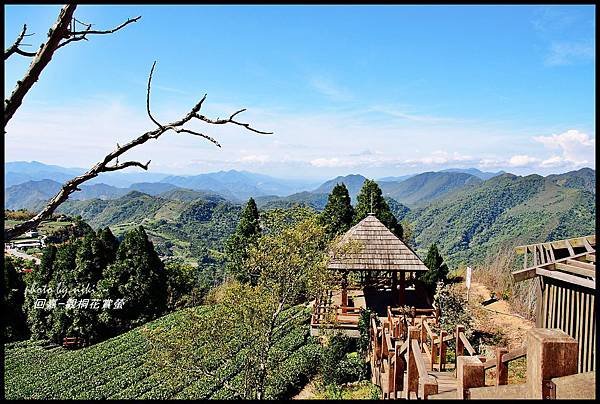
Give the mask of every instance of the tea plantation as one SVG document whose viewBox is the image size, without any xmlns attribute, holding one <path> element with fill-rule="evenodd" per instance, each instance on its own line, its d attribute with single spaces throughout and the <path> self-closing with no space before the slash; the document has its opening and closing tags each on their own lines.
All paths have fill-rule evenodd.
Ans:
<svg viewBox="0 0 600 404">
<path fill-rule="evenodd" d="M 86 348 L 71 350 L 51 346 L 45 341 L 22 341 L 5 345 L 5 394 L 7 399 L 185 399 L 232 398 L 233 393 L 222 386 L 221 380 L 226 379 L 229 387 L 242 387 L 241 367 L 245 353 L 244 347 L 240 346 L 231 357 L 225 359 L 216 372 L 217 378 L 196 374 L 182 374 L 152 366 L 148 360 L 149 345 L 143 333 L 143 327 L 176 328 L 186 310 L 182 310 L 168 315 L 116 337 Z M 266 398 L 288 398 L 306 383 L 308 377 L 317 371 L 322 348 L 309 335 L 308 319 L 310 315 L 308 309 L 302 306 L 297 306 L 287 310 L 282 321 L 287 324 L 276 332 L 276 343 L 272 351 L 272 358 L 278 362 L 267 382 Z M 208 305 L 188 310 L 210 311 Z"/>
</svg>

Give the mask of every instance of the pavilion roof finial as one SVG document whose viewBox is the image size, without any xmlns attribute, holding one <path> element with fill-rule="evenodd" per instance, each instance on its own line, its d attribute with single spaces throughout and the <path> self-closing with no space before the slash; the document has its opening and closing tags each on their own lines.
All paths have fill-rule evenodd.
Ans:
<svg viewBox="0 0 600 404">
<path fill-rule="evenodd" d="M 370 195 L 370 212 L 367 214 L 371 215 L 374 215 L 373 206 L 373 193 L 371 190 Z"/>
</svg>

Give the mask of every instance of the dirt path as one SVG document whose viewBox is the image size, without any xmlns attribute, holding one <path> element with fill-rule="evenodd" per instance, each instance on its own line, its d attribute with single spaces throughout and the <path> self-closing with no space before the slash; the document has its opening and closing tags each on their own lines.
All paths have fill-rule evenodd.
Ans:
<svg viewBox="0 0 600 404">
<path fill-rule="evenodd" d="M 291 398 L 294 400 L 312 399 L 315 398 L 314 383 L 315 382 L 311 381 L 304 386 L 304 388 L 295 396 Z"/>
<path fill-rule="evenodd" d="M 484 285 L 477 282 L 472 282 L 471 286 L 469 302 L 472 306 L 474 302 L 476 306 L 478 328 L 492 331 L 499 330 L 505 335 L 508 345 L 509 350 L 520 348 L 525 342 L 527 331 L 534 327 L 534 323 L 513 312 L 507 301 L 503 300 L 498 300 L 485 306 L 480 305 L 482 301 L 486 301 L 490 299 L 490 290 Z"/>
</svg>

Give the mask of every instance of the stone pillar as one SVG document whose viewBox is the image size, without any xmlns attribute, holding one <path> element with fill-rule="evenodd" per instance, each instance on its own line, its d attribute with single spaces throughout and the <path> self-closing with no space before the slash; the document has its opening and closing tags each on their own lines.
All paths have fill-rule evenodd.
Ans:
<svg viewBox="0 0 600 404">
<path fill-rule="evenodd" d="M 527 373 L 528 397 L 538 399 L 546 398 L 549 394 L 548 387 L 548 383 L 552 378 L 577 374 L 578 344 L 576 340 L 561 330 L 556 329 L 534 328 L 529 331 L 527 337 Z"/>
<path fill-rule="evenodd" d="M 459 356 L 457 359 L 457 399 L 466 399 L 465 394 L 470 388 L 481 387 L 485 386 L 485 372 L 484 365 L 477 357 L 467 356 Z"/>
</svg>

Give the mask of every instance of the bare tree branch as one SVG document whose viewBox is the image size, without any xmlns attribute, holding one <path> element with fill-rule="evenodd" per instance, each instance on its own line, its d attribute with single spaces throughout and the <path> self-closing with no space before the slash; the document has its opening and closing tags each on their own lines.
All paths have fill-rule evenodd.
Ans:
<svg viewBox="0 0 600 404">
<path fill-rule="evenodd" d="M 24 37 L 34 35 L 32 34 L 26 34 L 27 27 L 25 23 L 22 30 L 22 31 L 18 37 L 15 42 L 11 47 L 6 49 L 4 54 L 5 62 L 12 54 L 16 53 L 28 57 L 32 57 L 37 54 L 34 52 L 26 52 L 20 49 L 19 48 Z"/>
<path fill-rule="evenodd" d="M 17 82 L 16 88 L 14 89 L 9 98 L 5 100 L 4 117 L 3 129 L 5 130 L 7 124 L 22 103 L 23 99 L 27 93 L 39 78 L 40 74 L 52 58 L 55 51 L 59 43 L 68 34 L 68 26 L 76 7 L 76 4 L 68 4 L 62 7 L 57 20 L 48 33 L 48 38 L 47 42 L 42 44 L 35 57 L 31 63 L 23 79 Z"/>
<path fill-rule="evenodd" d="M 203 98 L 182 118 L 166 125 L 162 125 L 151 118 L 159 127 L 153 130 L 144 133 L 124 145 L 117 144 L 117 148 L 108 154 L 85 173 L 66 182 L 59 191 L 48 203 L 44 209 L 32 218 L 4 231 L 4 240 L 8 241 L 38 226 L 42 221 L 51 216 L 58 206 L 68 199 L 69 195 L 79 190 L 78 186 L 104 172 L 115 171 L 134 166 L 147 170 L 149 165 L 150 161 L 145 164 L 135 161 L 128 161 L 124 163 L 118 163 L 118 158 L 129 150 L 146 142 L 151 139 L 158 139 L 161 135 L 170 130 L 180 133 L 187 133 L 202 137 L 221 147 L 219 143 L 213 138 L 198 132 L 183 128 L 185 124 L 196 118 L 211 124 L 220 124 L 231 123 L 241 125 L 231 119 L 242 110 L 236 112 L 227 120 L 212 120 L 208 118 L 204 119 L 198 114 L 206 98 L 206 93 Z M 258 133 L 269 133 L 250 128 L 248 124 L 240 124 L 245 128 Z M 153 63 L 149 79 L 149 85 L 153 72 L 156 62 Z M 147 91 L 147 100 L 149 100 L 150 84 Z M 148 102 L 147 107 L 150 110 Z"/>
<path fill-rule="evenodd" d="M 253 132 L 261 134 L 273 134 L 273 132 L 268 132 L 262 131 L 252 128 L 249 124 L 240 122 L 233 119 L 238 114 L 245 111 L 247 109 L 241 109 L 232 114 L 228 119 L 219 119 L 213 120 L 203 115 L 198 114 L 197 113 L 195 117 L 203 121 L 208 123 L 217 125 L 222 124 L 227 124 L 229 123 L 241 126 Z"/>
<path fill-rule="evenodd" d="M 150 159 L 146 164 L 145 164 L 135 161 L 130 161 L 123 163 L 119 164 L 118 161 L 118 157 L 116 163 L 112 166 L 106 166 L 103 171 L 107 172 L 120 170 L 129 167 L 130 167 L 136 166 L 148 171 L 148 167 L 151 161 Z"/>
<path fill-rule="evenodd" d="M 86 36 L 90 34 L 94 35 L 111 34 L 117 31 L 130 24 L 138 21 L 142 17 L 137 15 L 137 17 L 129 19 L 117 27 L 110 30 L 91 30 L 92 24 L 83 24 L 87 25 L 87 29 L 83 31 L 75 31 L 71 30 L 69 33 L 71 37 L 65 41 L 59 44 L 57 48 L 62 47 L 72 42 L 83 40 L 87 40 Z"/>
<path fill-rule="evenodd" d="M 151 113 L 150 108 L 150 96 L 151 82 L 154 70 L 156 63 L 156 61 L 154 61 L 149 76 L 147 88 L 147 94 L 146 101 L 147 113 L 149 117 L 158 127 L 162 129 L 162 125 L 157 121 L 154 119 Z"/>
<path fill-rule="evenodd" d="M 42 72 L 51 60 L 56 50 L 61 47 L 69 43 L 85 39 L 88 34 L 110 34 L 119 30 L 127 25 L 138 21 L 142 17 L 140 16 L 126 21 L 114 29 L 103 31 L 91 30 L 91 24 L 87 25 L 87 29 L 83 31 L 73 31 L 74 27 L 70 26 L 77 4 L 67 4 L 62 7 L 57 20 L 48 33 L 48 40 L 42 44 L 37 52 L 26 52 L 19 49 L 22 40 L 26 35 L 26 25 L 13 45 L 5 51 L 5 60 L 15 53 L 25 56 L 34 58 L 31 63 L 23 79 L 18 81 L 15 88 L 8 99 L 5 99 L 4 110 L 4 118 L 3 129 L 6 134 L 6 126 L 15 113 L 21 105 L 25 96 L 38 80 Z"/>
</svg>

